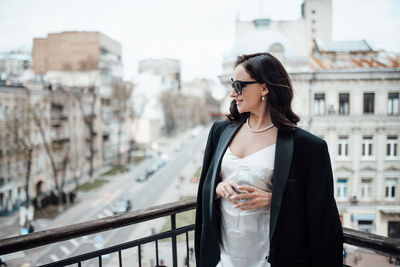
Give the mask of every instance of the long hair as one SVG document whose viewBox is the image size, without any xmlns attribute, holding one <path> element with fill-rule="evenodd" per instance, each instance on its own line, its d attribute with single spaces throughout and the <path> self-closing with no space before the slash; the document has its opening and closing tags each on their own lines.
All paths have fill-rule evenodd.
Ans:
<svg viewBox="0 0 400 267">
<path fill-rule="evenodd" d="M 279 60 L 270 54 L 268 53 L 256 53 L 258 54 L 243 55 L 238 57 L 236 63 L 236 67 L 241 64 L 249 75 L 257 81 L 265 83 L 269 92 L 267 96 L 266 107 L 270 114 L 272 122 L 279 130 L 289 131 L 295 129 L 297 124 L 300 120 L 298 116 L 292 111 L 291 104 L 293 97 L 292 83 L 287 72 Z M 227 117 L 230 122 L 238 122 L 250 115 L 249 112 L 240 114 L 236 105 L 235 100 L 232 100 L 230 107 L 230 113 Z"/>
</svg>

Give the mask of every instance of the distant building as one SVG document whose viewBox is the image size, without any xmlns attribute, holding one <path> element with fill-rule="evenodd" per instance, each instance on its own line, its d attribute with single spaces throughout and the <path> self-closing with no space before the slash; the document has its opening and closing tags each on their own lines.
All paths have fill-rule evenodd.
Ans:
<svg viewBox="0 0 400 267">
<path fill-rule="evenodd" d="M 166 125 L 165 109 L 163 105 L 163 96 L 166 92 L 175 93 L 179 92 L 181 89 L 181 64 L 179 60 L 164 58 L 166 59 L 146 59 L 139 62 L 139 73 L 135 80 L 135 89 L 133 93 L 133 104 L 135 112 L 135 118 L 133 126 L 134 130 L 135 141 L 144 144 L 148 144 L 157 139 L 164 130 Z"/>
<path fill-rule="evenodd" d="M 287 69 L 292 80 L 294 89 L 293 109 L 301 117 L 300 126 L 325 139 L 328 143 L 334 175 L 334 191 L 343 225 L 349 227 L 392 237 L 400 238 L 400 156 L 398 150 L 400 143 L 400 120 L 399 105 L 400 83 L 400 54 L 373 49 L 366 40 L 354 41 L 335 41 L 331 39 L 332 11 L 332 4 L 330 0 L 304 0 L 301 19 L 293 21 L 273 21 L 267 18 L 259 18 L 248 21 L 236 21 L 237 39 L 232 51 L 224 57 L 223 72 L 219 78 L 226 85 L 227 95 L 221 111 L 228 114 L 231 100 L 229 94 L 232 90 L 229 80 L 233 72 L 236 56 L 260 52 L 269 52 L 279 58 Z"/>
<path fill-rule="evenodd" d="M 164 58 L 162 59 L 147 59 L 139 61 L 139 74 L 144 73 L 150 73 L 157 76 L 161 77 L 162 86 L 169 89 L 177 90 L 181 90 L 181 65 L 180 61 L 175 59 Z"/>
<path fill-rule="evenodd" d="M 78 87 L 92 87 L 96 88 L 96 94 L 101 105 L 101 118 L 102 128 L 101 132 L 103 140 L 103 149 L 102 153 L 104 162 L 109 163 L 113 161 L 117 158 L 118 153 L 125 153 L 129 148 L 129 140 L 124 139 L 118 152 L 119 121 L 114 116 L 118 104 L 113 96 L 116 86 L 123 84 L 122 80 L 123 76 L 123 70 L 121 58 L 121 44 L 114 40 L 99 32 L 63 32 L 59 33 L 51 33 L 45 38 L 35 38 L 33 46 L 33 65 L 35 73 L 38 76 L 44 81 L 53 84 L 59 84 L 63 86 Z M 126 125 L 124 124 L 122 136 L 126 137 L 129 136 Z"/>
<path fill-rule="evenodd" d="M 32 67 L 32 58 L 30 52 L 20 51 L 11 51 L 9 52 L 0 52 L 0 80 L 10 81 L 10 85 L 12 83 L 22 83 L 34 79 L 34 75 Z"/>
<path fill-rule="evenodd" d="M 62 187 L 64 192 L 72 192 L 83 180 L 79 178 L 87 178 L 89 167 L 87 160 L 88 152 L 88 130 L 84 122 L 86 117 L 74 96 L 63 88 L 49 87 L 31 84 L 30 87 L 0 85 L 0 126 L 2 130 L 0 134 L 0 213 L 15 210 L 26 200 L 25 189 L 28 170 L 30 178 L 28 184 L 30 200 L 35 199 L 37 204 L 51 192 Z M 94 149 L 101 152 L 102 139 L 99 135 L 94 137 Z M 86 111 L 90 100 L 86 94 L 79 94 L 80 100 Z M 94 157 L 94 168 L 101 168 L 102 161 L 101 154 L 97 153 Z M 95 128 L 100 129 L 100 120 L 95 118 Z M 55 181 L 52 160 L 58 176 Z M 100 106 L 98 105 L 95 112 L 99 113 Z M 27 154 L 31 148 L 32 152 L 31 157 Z"/>
</svg>

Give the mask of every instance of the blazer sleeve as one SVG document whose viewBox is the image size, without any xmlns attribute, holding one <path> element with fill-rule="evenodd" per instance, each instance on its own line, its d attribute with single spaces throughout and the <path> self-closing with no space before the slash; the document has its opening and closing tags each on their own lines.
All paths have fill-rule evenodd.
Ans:
<svg viewBox="0 0 400 267">
<path fill-rule="evenodd" d="M 196 210 L 195 229 L 195 252 L 197 264 L 198 264 L 198 260 L 200 249 L 200 245 L 202 225 L 202 191 L 205 177 L 207 173 L 211 163 L 213 156 L 214 150 L 215 150 L 213 141 L 214 131 L 216 123 L 214 123 L 210 130 L 204 154 L 202 168 L 198 187 L 197 200 Z"/>
<path fill-rule="evenodd" d="M 333 177 L 330 159 L 328 149 L 326 142 L 322 140 L 319 146 L 319 150 L 313 157 L 308 174 L 306 202 L 307 208 L 307 218 L 309 250 L 310 258 L 312 267 L 323 266 L 343 266 L 343 261 L 342 257 L 343 249 L 343 232 L 334 196 L 333 185 Z"/>
</svg>

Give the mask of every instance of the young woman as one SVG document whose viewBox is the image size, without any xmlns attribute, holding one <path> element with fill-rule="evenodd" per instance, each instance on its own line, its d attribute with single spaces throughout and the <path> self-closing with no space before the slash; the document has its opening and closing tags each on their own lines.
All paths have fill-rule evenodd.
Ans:
<svg viewBox="0 0 400 267">
<path fill-rule="evenodd" d="M 342 266 L 343 234 L 335 201 L 333 195 L 333 179 L 328 149 L 325 141 L 297 127 L 298 117 L 291 109 L 293 94 L 290 78 L 279 60 L 267 53 L 239 56 L 232 80 L 232 101 L 228 120 L 214 123 L 210 131 L 206 147 L 198 191 L 195 236 L 195 248 L 197 267 L 244 267 L 279 266 Z M 250 185 L 239 186 L 235 181 L 238 166 L 244 166 L 251 170 Z M 229 230 L 236 227 L 243 235 L 231 235 Z"/>
</svg>

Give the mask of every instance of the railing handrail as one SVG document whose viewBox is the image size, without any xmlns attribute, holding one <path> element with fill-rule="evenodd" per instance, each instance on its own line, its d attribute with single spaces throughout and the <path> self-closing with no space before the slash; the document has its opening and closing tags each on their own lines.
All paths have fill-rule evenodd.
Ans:
<svg viewBox="0 0 400 267">
<path fill-rule="evenodd" d="M 27 235 L 13 237 L 0 240 L 0 255 L 8 254 L 58 242 L 75 238 L 113 229 L 163 217 L 173 214 L 193 209 L 196 207 L 196 198 L 188 198 L 189 199 L 169 203 L 148 208 L 125 213 L 75 224 L 37 232 Z"/>
<path fill-rule="evenodd" d="M 196 198 L 192 198 L 184 200 L 178 201 L 143 209 L 103 218 L 38 232 L 27 235 L 8 238 L 0 240 L 0 255 L 2 255 L 25 250 L 62 241 L 117 228 L 167 216 L 173 214 L 191 210 L 196 208 Z M 371 250 L 383 255 L 400 258 L 400 239 L 390 238 L 347 228 L 344 228 L 344 243 Z"/>
</svg>

